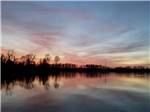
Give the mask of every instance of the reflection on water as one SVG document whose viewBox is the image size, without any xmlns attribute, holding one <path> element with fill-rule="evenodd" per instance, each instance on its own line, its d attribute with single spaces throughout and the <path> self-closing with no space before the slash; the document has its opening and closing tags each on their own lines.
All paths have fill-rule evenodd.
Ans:
<svg viewBox="0 0 150 112">
<path fill-rule="evenodd" d="M 94 74 L 84 73 L 63 73 L 56 75 L 28 75 L 25 77 L 21 77 L 21 74 L 12 80 L 12 78 L 8 79 L 3 78 L 1 86 L 2 106 L 2 112 L 101 112 L 99 111 L 106 112 L 148 112 L 150 108 L 149 107 L 149 99 L 150 95 L 149 91 L 150 79 L 149 74 L 117 74 L 113 73 L 109 74 L 102 74 L 98 73 Z"/>
</svg>

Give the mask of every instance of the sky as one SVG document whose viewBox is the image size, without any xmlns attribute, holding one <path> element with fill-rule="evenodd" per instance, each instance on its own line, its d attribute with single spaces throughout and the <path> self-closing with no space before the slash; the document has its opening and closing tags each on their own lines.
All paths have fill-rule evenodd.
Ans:
<svg viewBox="0 0 150 112">
<path fill-rule="evenodd" d="M 8 2 L 2 2 L 1 16 L 2 24 L 1 22 L 2 32 L 2 42 L 1 46 L 2 52 L 12 49 L 16 52 L 18 56 L 24 55 L 32 53 L 36 54 L 38 58 L 42 58 L 45 54 L 49 53 L 52 58 L 57 55 L 61 57 L 61 63 L 89 64 L 99 64 L 111 66 L 138 65 L 144 65 L 148 64 L 150 48 L 149 45 L 149 31 L 148 33 L 149 20 L 150 2 L 133 2 L 129 1 L 123 2 L 106 2 L 102 1 L 92 2 L 51 2 L 47 1 L 43 2 L 35 2 L 31 1 L 25 2 Z"/>
</svg>

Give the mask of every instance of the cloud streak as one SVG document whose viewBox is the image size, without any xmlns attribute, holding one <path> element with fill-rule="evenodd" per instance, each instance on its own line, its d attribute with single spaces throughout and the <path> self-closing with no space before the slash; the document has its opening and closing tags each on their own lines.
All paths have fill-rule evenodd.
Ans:
<svg viewBox="0 0 150 112">
<path fill-rule="evenodd" d="M 146 63 L 148 57 L 148 10 L 148 6 L 147 2 L 134 2 L 131 5 L 129 1 L 125 4 L 121 2 L 83 2 L 34 2 L 2 2 L 2 47 L 6 49 L 12 48 L 25 54 L 33 52 L 38 54 L 38 55 L 42 56 L 46 53 L 50 53 L 52 56 L 59 55 L 62 57 L 62 62 L 66 63 L 87 64 L 85 63 L 101 64 L 105 64 L 107 60 L 111 66 L 118 64 L 142 64 Z M 136 54 L 139 60 L 138 63 L 134 58 Z M 131 11 L 127 10 L 130 9 Z"/>
</svg>

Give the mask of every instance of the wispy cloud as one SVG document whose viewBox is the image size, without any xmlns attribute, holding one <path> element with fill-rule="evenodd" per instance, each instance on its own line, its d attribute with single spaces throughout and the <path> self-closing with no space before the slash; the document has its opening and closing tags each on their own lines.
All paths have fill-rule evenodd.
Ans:
<svg viewBox="0 0 150 112">
<path fill-rule="evenodd" d="M 90 63 L 101 64 L 105 64 L 107 60 L 111 65 L 120 64 L 125 64 L 138 63 L 142 64 L 146 63 L 148 56 L 148 18 L 148 6 L 146 2 L 138 3 L 140 2 L 133 2 L 133 5 L 128 2 L 124 4 L 120 2 L 75 2 L 77 3 L 69 2 L 2 2 L 2 47 L 6 49 L 10 49 L 11 48 L 24 54 L 33 52 L 41 56 L 42 55 L 47 52 L 54 56 L 55 55 L 60 55 L 63 63 L 67 62 L 81 64 Z M 139 62 L 134 60 L 135 54 L 138 58 Z M 144 52 L 145 56 L 142 54 Z"/>
</svg>

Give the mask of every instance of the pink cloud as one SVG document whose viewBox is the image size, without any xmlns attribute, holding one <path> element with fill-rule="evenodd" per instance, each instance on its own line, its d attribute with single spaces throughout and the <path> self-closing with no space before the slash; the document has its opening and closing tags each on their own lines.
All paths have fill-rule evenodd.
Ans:
<svg viewBox="0 0 150 112">
<path fill-rule="evenodd" d="M 64 57 L 63 62 L 71 63 L 80 64 L 78 65 L 87 64 L 98 64 L 105 65 L 107 61 L 107 64 L 109 62 L 109 65 L 113 65 L 112 64 L 110 60 L 109 61 L 105 59 L 104 57 L 94 56 L 89 55 L 81 56 L 80 56 L 75 53 L 64 53 Z"/>
<path fill-rule="evenodd" d="M 36 33 L 31 33 L 30 36 L 31 36 L 30 41 L 44 48 L 48 48 L 50 46 L 54 46 L 57 41 L 57 37 L 58 39 L 59 37 L 65 35 L 61 32 L 34 32 Z"/>
</svg>

